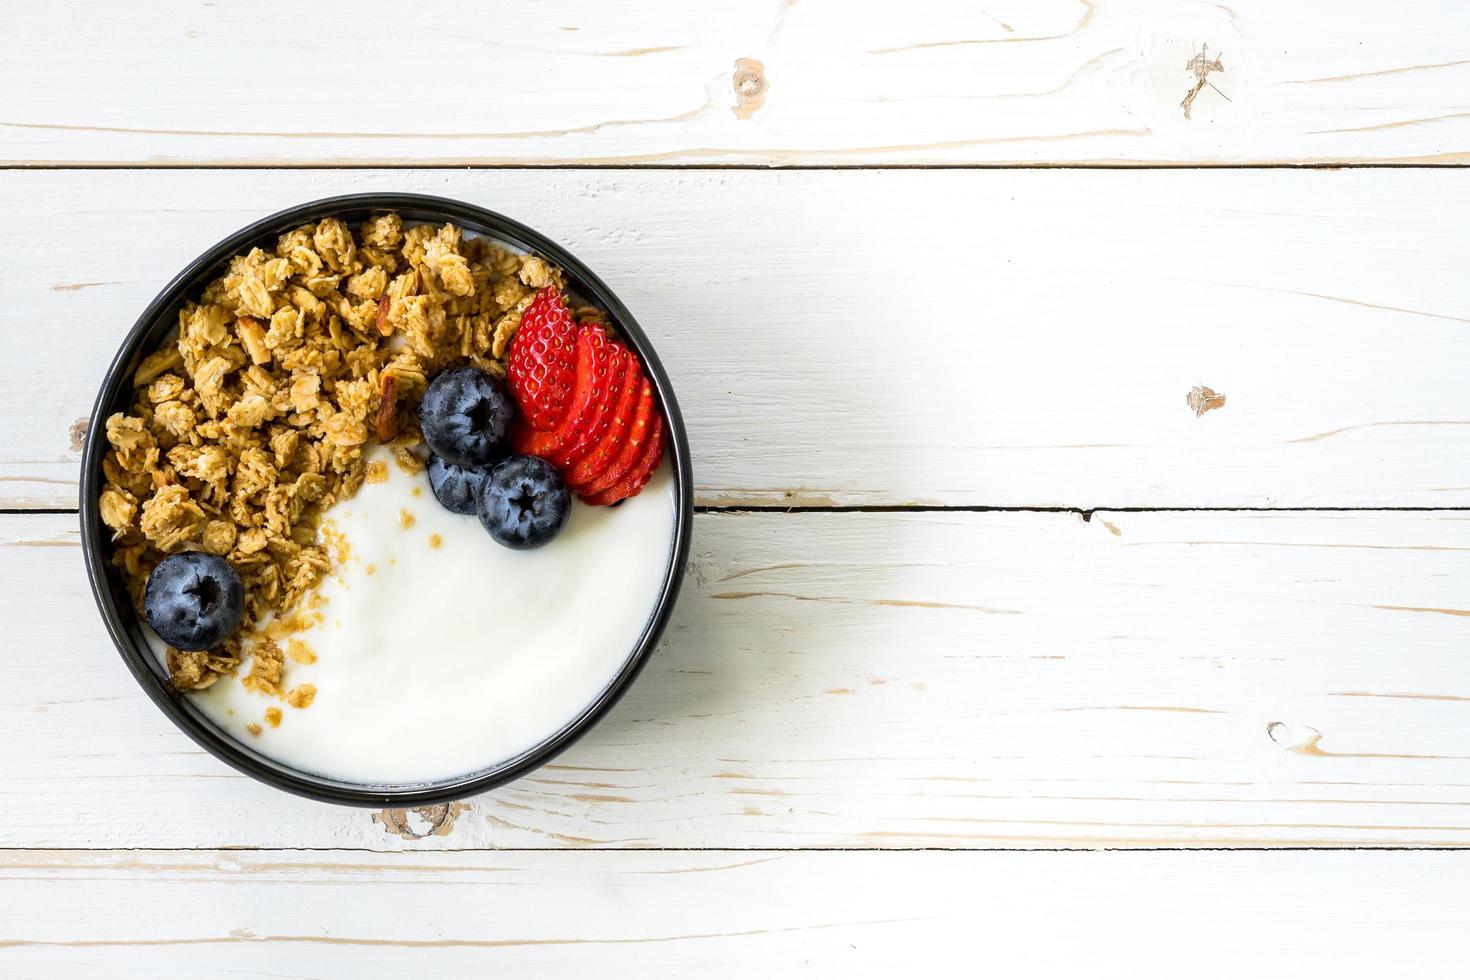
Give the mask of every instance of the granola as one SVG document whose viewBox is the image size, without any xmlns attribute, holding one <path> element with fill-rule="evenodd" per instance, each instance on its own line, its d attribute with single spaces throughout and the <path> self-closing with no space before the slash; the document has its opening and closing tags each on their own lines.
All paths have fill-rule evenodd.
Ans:
<svg viewBox="0 0 1470 980">
<path fill-rule="evenodd" d="M 208 652 L 168 651 L 170 678 L 180 690 L 202 690 L 237 669 L 246 651 L 254 658 L 245 686 L 305 706 L 311 699 L 304 686 L 286 691 L 281 640 L 321 619 L 296 611 L 338 557 L 318 533 L 322 514 L 336 502 L 351 497 L 369 475 L 362 452 L 371 441 L 390 443 L 400 467 L 421 466 L 412 449 L 421 439 L 414 410 L 430 376 L 466 362 L 502 378 L 508 345 L 537 286 L 564 284 L 561 269 L 463 233 L 455 224 L 405 226 L 395 213 L 370 218 L 355 230 L 333 216 L 289 231 L 269 250 L 257 248 L 231 259 L 226 272 L 180 309 L 178 339 L 145 358 L 134 374 L 132 410 L 109 417 L 100 516 L 113 533 L 112 559 L 139 609 L 151 569 L 167 554 L 198 549 L 229 558 L 246 586 L 242 635 Z M 287 641 L 292 660 L 306 649 Z"/>
</svg>

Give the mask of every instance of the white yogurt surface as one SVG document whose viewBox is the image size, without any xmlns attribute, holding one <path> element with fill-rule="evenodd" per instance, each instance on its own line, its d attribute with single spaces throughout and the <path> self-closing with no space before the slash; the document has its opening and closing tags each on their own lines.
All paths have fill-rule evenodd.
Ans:
<svg viewBox="0 0 1470 980">
<path fill-rule="evenodd" d="M 321 586 L 323 622 L 297 635 L 318 658 L 312 665 L 286 661 L 285 687 L 315 684 L 316 698 L 305 710 L 243 688 L 249 664 L 193 698 L 196 705 L 230 736 L 290 766 L 330 777 L 360 783 L 407 783 L 463 776 L 513 757 L 553 734 L 588 706 L 621 668 L 652 614 L 672 548 L 675 517 L 674 485 L 666 462 L 643 493 L 615 508 L 588 506 L 574 499 L 568 522 L 556 539 L 539 549 L 518 552 L 496 544 L 473 517 L 450 513 L 436 502 L 425 474 L 406 475 L 380 447 L 368 457 L 388 461 L 388 480 L 368 485 L 326 515 L 349 543 L 350 555 Z M 272 705 L 283 713 L 279 727 L 268 726 L 263 714 Z M 412 514 L 413 526 L 403 529 L 399 512 Z M 252 722 L 263 729 L 258 736 L 246 731 Z"/>
</svg>

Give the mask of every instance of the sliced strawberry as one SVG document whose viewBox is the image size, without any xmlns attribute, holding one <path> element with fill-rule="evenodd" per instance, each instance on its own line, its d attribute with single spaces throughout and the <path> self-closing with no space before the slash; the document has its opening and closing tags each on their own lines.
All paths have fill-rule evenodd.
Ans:
<svg viewBox="0 0 1470 980">
<path fill-rule="evenodd" d="M 585 502 L 595 505 L 610 505 L 637 495 L 645 487 L 660 464 L 663 453 L 663 421 L 661 415 L 655 414 L 651 431 L 637 462 L 625 479 L 602 493 L 583 498 Z"/>
<path fill-rule="evenodd" d="M 602 474 L 619 453 L 632 422 L 643 382 L 641 367 L 636 354 L 617 344 L 620 354 L 622 372 L 619 380 L 616 399 L 613 403 L 600 438 L 583 453 L 564 475 L 568 485 L 574 488 L 590 483 Z"/>
<path fill-rule="evenodd" d="M 599 493 L 614 486 L 628 474 L 636 463 L 653 420 L 658 414 L 654 404 L 651 384 L 645 376 L 640 381 L 637 401 L 629 427 L 616 451 L 617 455 L 609 462 L 600 474 L 583 485 L 576 487 L 578 493 L 585 498 Z"/>
<path fill-rule="evenodd" d="M 565 417 L 575 381 L 577 327 L 560 292 L 555 287 L 547 286 L 538 292 L 522 314 L 519 328 L 512 340 L 507 365 L 507 381 L 525 422 L 532 429 L 553 430 Z"/>
<path fill-rule="evenodd" d="M 521 420 L 517 420 L 511 430 L 511 443 L 517 453 L 548 458 L 551 452 L 556 448 L 559 438 L 557 431 L 535 430 L 524 424 Z"/>
<path fill-rule="evenodd" d="M 565 415 L 560 424 L 549 430 L 538 430 L 523 420 L 512 431 L 512 443 L 517 452 L 539 456 L 561 468 L 563 454 L 593 422 L 598 414 L 598 403 L 605 400 L 609 377 L 611 373 L 612 349 L 601 326 L 592 325 L 579 331 L 576 342 L 575 386 L 565 408 Z"/>
<path fill-rule="evenodd" d="M 625 347 L 607 337 L 601 325 L 588 322 L 583 324 L 581 331 L 594 331 L 601 339 L 603 357 L 595 363 L 594 370 L 602 371 L 602 375 L 594 379 L 592 398 L 585 413 L 575 421 L 569 439 L 555 461 L 565 474 L 597 445 L 608 431 L 616 403 L 620 398 L 628 367 Z"/>
</svg>

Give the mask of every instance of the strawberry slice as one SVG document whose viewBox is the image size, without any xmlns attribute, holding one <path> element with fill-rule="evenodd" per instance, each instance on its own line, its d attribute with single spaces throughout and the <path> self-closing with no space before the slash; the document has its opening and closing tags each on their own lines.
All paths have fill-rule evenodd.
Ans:
<svg viewBox="0 0 1470 980">
<path fill-rule="evenodd" d="M 599 475 L 586 483 L 577 487 L 577 492 L 585 498 L 595 495 L 616 485 L 631 472 L 637 461 L 654 419 L 659 416 L 653 400 L 651 384 L 645 376 L 640 380 L 636 405 L 627 431 L 617 449 L 616 454 Z"/>
<path fill-rule="evenodd" d="M 598 494 L 583 498 L 585 502 L 595 505 L 610 505 L 638 494 L 645 487 L 661 463 L 664 445 L 662 416 L 655 414 L 651 431 L 639 458 L 627 477 L 613 487 Z"/>
<path fill-rule="evenodd" d="M 555 430 L 539 430 L 531 428 L 518 419 L 511 430 L 511 442 L 516 453 L 535 456 L 547 459 L 558 443 L 559 436 Z"/>
<path fill-rule="evenodd" d="M 507 382 L 527 425 L 536 430 L 553 430 L 565 417 L 575 381 L 577 327 L 561 294 L 555 287 L 547 286 L 538 292 L 522 314 L 520 325 L 512 340 L 507 365 Z"/>
<path fill-rule="evenodd" d="M 576 339 L 575 384 L 565 407 L 563 420 L 551 430 L 536 429 L 527 418 L 512 430 L 512 443 L 517 452 L 539 456 L 561 468 L 563 454 L 598 417 L 598 403 L 607 400 L 608 381 L 611 373 L 612 349 L 603 328 L 589 323 L 579 331 Z"/>
<path fill-rule="evenodd" d="M 621 356 L 622 372 L 616 399 L 608 415 L 602 437 L 584 453 L 564 475 L 568 485 L 574 489 L 587 485 L 600 476 L 617 457 L 632 423 L 643 382 L 641 367 L 636 354 L 616 344 Z"/>
<path fill-rule="evenodd" d="M 607 355 L 599 366 L 605 373 L 606 381 L 595 383 L 591 402 L 586 413 L 576 421 L 569 440 L 555 461 L 565 475 L 595 447 L 606 435 L 613 417 L 615 406 L 625 385 L 629 367 L 626 347 L 607 337 L 601 326 L 588 322 L 581 327 L 583 331 L 593 331 L 602 336 Z M 634 358 L 634 371 L 638 370 Z"/>
</svg>

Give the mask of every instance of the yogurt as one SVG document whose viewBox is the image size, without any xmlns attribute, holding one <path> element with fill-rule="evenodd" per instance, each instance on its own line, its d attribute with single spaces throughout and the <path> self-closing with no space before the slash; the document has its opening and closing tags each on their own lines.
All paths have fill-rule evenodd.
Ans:
<svg viewBox="0 0 1470 980">
<path fill-rule="evenodd" d="M 317 691 L 310 705 L 300 709 L 243 687 L 251 663 L 191 698 L 204 714 L 231 737 L 291 767 L 352 783 L 403 784 L 466 776 L 521 754 L 555 733 L 593 702 L 622 667 L 652 616 L 671 555 L 676 511 L 673 480 L 664 464 L 644 491 L 615 508 L 588 506 L 574 499 L 567 523 L 557 537 L 539 549 L 518 552 L 496 544 L 473 517 L 451 513 L 437 503 L 424 474 L 405 474 L 379 446 L 367 458 L 386 462 L 387 479 L 363 485 L 355 497 L 327 511 L 332 536 L 346 542 L 346 554 L 318 588 L 319 623 L 296 636 L 316 658 L 311 664 L 286 660 L 285 687 L 313 684 Z M 280 710 L 274 727 L 265 718 L 269 707 Z M 162 657 L 166 648 L 153 636 L 154 651 Z"/>
</svg>

